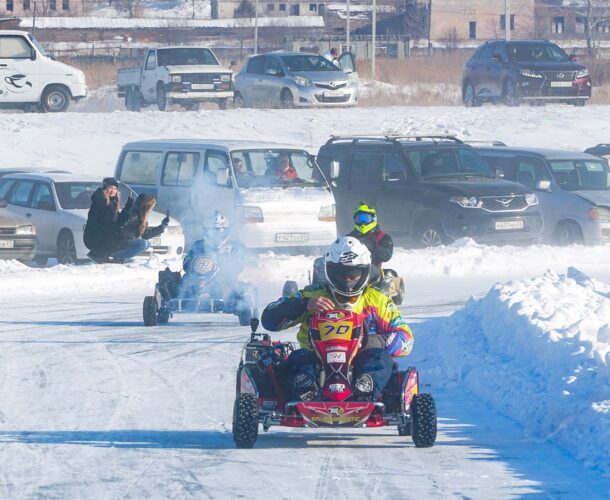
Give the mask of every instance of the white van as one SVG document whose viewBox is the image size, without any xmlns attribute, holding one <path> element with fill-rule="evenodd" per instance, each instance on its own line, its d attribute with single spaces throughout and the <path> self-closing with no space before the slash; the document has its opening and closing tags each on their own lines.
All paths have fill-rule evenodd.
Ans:
<svg viewBox="0 0 610 500">
<path fill-rule="evenodd" d="M 69 106 L 71 100 L 78 100 L 87 96 L 87 88 L 84 74 L 81 70 L 54 60 L 47 56 L 43 48 L 31 34 L 24 31 L 0 30 L 0 109 L 15 108 L 27 111 L 64 112 Z"/>
<path fill-rule="evenodd" d="M 326 247 L 336 238 L 335 203 L 329 184 L 312 156 L 301 148 L 265 142 L 212 140 L 150 140 L 124 144 L 116 166 L 115 177 L 139 192 L 146 192 L 157 197 L 159 210 L 170 210 L 183 226 L 188 245 L 202 236 L 204 218 L 218 209 L 238 228 L 233 234 L 248 247 L 254 249 L 293 249 L 301 251 L 310 247 Z"/>
</svg>

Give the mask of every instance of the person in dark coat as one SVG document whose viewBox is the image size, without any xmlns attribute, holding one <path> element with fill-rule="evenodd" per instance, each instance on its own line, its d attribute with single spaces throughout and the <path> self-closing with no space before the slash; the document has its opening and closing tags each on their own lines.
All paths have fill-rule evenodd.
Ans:
<svg viewBox="0 0 610 500">
<path fill-rule="evenodd" d="M 120 227 L 131 210 L 134 201 L 129 198 L 124 209 L 120 212 L 120 200 L 118 188 L 118 181 L 111 176 L 103 179 L 101 188 L 96 189 L 91 198 L 92 201 L 84 231 L 83 239 L 86 247 L 90 250 L 89 257 L 96 261 L 107 261 L 109 256 L 125 247 L 124 243 L 120 241 Z"/>
</svg>

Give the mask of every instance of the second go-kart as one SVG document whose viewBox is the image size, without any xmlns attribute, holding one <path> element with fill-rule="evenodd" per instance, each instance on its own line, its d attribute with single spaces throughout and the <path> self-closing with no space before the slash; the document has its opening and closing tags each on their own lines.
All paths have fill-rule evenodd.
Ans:
<svg viewBox="0 0 610 500">
<path fill-rule="evenodd" d="M 375 288 L 391 298 L 396 305 L 401 305 L 404 299 L 405 293 L 405 287 L 403 278 L 399 276 L 393 269 L 381 269 L 379 278 L 372 282 L 371 286 Z M 310 276 L 310 284 L 326 283 L 326 278 L 324 268 L 324 257 L 319 257 L 314 260 L 313 272 Z M 299 289 L 298 284 L 294 281 L 289 280 L 285 282 L 282 292 L 282 296 L 288 296 L 296 293 Z"/>
<path fill-rule="evenodd" d="M 181 277 L 181 272 L 174 272 L 168 269 L 159 272 L 159 279 L 155 286 L 154 295 L 145 297 L 143 305 L 143 317 L 145 326 L 151 326 L 168 323 L 173 314 L 180 313 L 213 313 L 220 312 L 237 315 L 240 325 L 245 326 L 249 324 L 252 319 L 258 317 L 258 302 L 256 289 L 248 283 L 232 280 L 222 276 L 216 260 L 209 256 L 200 256 L 193 260 L 190 272 Z"/>
<path fill-rule="evenodd" d="M 310 342 L 321 364 L 320 399 L 316 401 L 304 401 L 290 400 L 289 382 L 286 372 L 286 360 L 295 347 L 290 343 L 273 342 L 268 334 L 257 333 L 258 320 L 253 320 L 250 340 L 245 346 L 237 374 L 237 387 L 233 418 L 233 438 L 237 448 L 252 448 L 257 441 L 260 425 L 266 432 L 273 426 L 322 428 L 329 427 L 366 427 L 396 426 L 399 436 L 410 436 L 417 448 L 431 447 L 435 443 L 437 431 L 437 418 L 434 400 L 431 394 L 419 392 L 419 378 L 416 368 L 399 369 L 395 364 L 392 376 L 378 401 L 357 401 L 352 390 L 352 361 L 360 349 L 365 348 L 368 336 L 360 316 L 350 311 L 332 310 L 312 316 L 309 325 Z"/>
</svg>

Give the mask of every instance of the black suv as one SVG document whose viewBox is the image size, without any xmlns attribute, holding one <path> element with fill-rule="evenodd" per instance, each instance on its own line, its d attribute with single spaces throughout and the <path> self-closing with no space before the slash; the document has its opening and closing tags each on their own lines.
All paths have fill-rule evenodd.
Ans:
<svg viewBox="0 0 610 500">
<path fill-rule="evenodd" d="M 333 179 L 333 190 L 336 202 L 338 232 L 344 235 L 353 229 L 352 212 L 362 201 L 376 207 L 381 227 L 393 237 L 397 243 L 423 247 L 440 245 L 462 237 L 470 237 L 480 242 L 494 244 L 509 243 L 538 242 L 542 225 L 537 196 L 523 185 L 495 178 L 489 167 L 475 149 L 452 136 L 425 136 L 374 135 L 370 136 L 333 136 L 320 148 L 318 160 L 326 176 Z"/>
<path fill-rule="evenodd" d="M 591 79 L 585 66 L 575 63 L 575 56 L 569 56 L 555 44 L 544 40 L 535 40 L 507 41 L 498 40 L 487 42 L 479 47 L 464 66 L 462 85 L 462 95 L 465 106 L 469 107 L 478 106 L 485 102 L 504 102 L 510 106 L 517 106 L 524 99 L 533 104 L 551 100 L 572 103 L 577 106 L 583 106 L 591 96 Z"/>
</svg>

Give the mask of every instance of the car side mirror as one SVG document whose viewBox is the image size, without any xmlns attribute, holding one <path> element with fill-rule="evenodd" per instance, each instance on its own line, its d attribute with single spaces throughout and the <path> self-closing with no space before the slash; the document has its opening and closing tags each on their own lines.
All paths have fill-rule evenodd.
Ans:
<svg viewBox="0 0 610 500">
<path fill-rule="evenodd" d="M 339 175 L 340 169 L 340 164 L 337 160 L 333 160 L 331 161 L 330 170 L 330 178 L 333 179 L 337 179 Z"/>
<path fill-rule="evenodd" d="M 578 59 L 576 55 L 577 54 L 571 54 L 569 57 L 571 62 L 576 62 Z"/>
<path fill-rule="evenodd" d="M 33 48 L 31 48 L 30 57 L 31 61 L 36 60 L 37 55 L 36 54 L 36 50 Z"/>
<path fill-rule="evenodd" d="M 0 208 L 6 208 L 8 203 L 6 199 L 0 199 Z"/>
<path fill-rule="evenodd" d="M 546 191 L 550 191 L 551 189 L 551 185 L 550 180 L 541 180 L 537 183 L 536 188 L 536 189 Z"/>
<path fill-rule="evenodd" d="M 216 172 L 216 184 L 220 186 L 226 187 L 228 185 L 229 181 L 229 170 L 228 168 L 224 168 L 219 170 Z"/>
<path fill-rule="evenodd" d="M 233 60 L 231 62 L 230 60 L 229 69 L 232 67 L 237 65 L 237 62 Z"/>
</svg>

